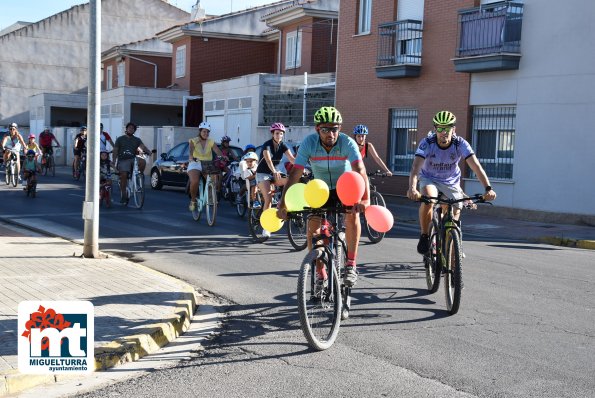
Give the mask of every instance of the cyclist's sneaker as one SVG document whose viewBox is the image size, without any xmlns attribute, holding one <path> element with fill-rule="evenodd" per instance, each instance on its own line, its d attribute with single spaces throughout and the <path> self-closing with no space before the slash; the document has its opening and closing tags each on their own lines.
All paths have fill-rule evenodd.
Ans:
<svg viewBox="0 0 595 398">
<path fill-rule="evenodd" d="M 355 285 L 357 283 L 358 275 L 356 267 L 354 260 L 347 260 L 345 268 L 345 274 L 344 281 L 345 285 L 351 287 Z"/>
<path fill-rule="evenodd" d="M 195 201 L 191 201 L 189 205 L 189 211 L 195 211 L 197 206 L 197 202 Z"/>
<path fill-rule="evenodd" d="M 253 202 L 253 208 L 257 209 L 260 208 L 261 208 L 261 203 L 257 200 Z"/>
<path fill-rule="evenodd" d="M 268 231 L 264 229 L 263 228 L 262 237 L 269 238 L 271 235 L 272 234 Z"/>
<path fill-rule="evenodd" d="M 417 247 L 417 252 L 422 255 L 427 254 L 430 248 L 430 242 L 429 235 L 425 234 L 421 234 L 420 237 Z"/>
</svg>

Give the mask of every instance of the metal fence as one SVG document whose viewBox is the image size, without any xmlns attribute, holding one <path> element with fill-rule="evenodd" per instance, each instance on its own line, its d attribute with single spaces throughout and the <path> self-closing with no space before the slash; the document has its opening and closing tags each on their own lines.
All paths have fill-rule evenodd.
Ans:
<svg viewBox="0 0 595 398">
<path fill-rule="evenodd" d="M 456 56 L 463 57 L 504 53 L 520 53 L 521 34 L 523 11 L 523 4 L 505 1 L 505 2 L 492 3 L 469 9 L 459 11 L 458 34 L 458 46 Z"/>
<path fill-rule="evenodd" d="M 490 179 L 513 180 L 514 152 L 515 126 L 516 118 L 516 106 L 496 106 L 492 107 L 482 106 L 474 106 L 472 112 L 472 145 L 475 151 L 477 157 Z M 468 176 L 471 178 L 476 178 L 473 172 L 468 168 Z"/>
<path fill-rule="evenodd" d="M 417 138 L 418 111 L 414 109 L 391 109 L 391 115 L 390 150 L 391 156 L 389 160 L 389 166 L 396 174 L 409 174 L 417 147 L 418 143 Z"/>
<path fill-rule="evenodd" d="M 422 22 L 417 20 L 403 20 L 382 24 L 378 26 L 378 37 L 377 66 L 382 66 L 402 64 L 412 64 L 421 65 L 422 41 Z"/>
<path fill-rule="evenodd" d="M 283 75 L 273 75 L 265 77 L 262 102 L 263 106 L 262 120 L 258 124 L 263 125 L 269 125 L 274 122 L 281 122 L 288 126 L 305 126 L 313 124 L 312 118 L 317 109 L 323 106 L 335 106 L 335 73 L 329 73 L 325 74 L 289 76 Z"/>
</svg>

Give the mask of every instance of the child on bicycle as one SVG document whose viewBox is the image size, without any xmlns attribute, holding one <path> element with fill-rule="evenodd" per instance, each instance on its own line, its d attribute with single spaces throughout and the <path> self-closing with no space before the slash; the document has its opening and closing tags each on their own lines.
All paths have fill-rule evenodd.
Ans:
<svg viewBox="0 0 595 398">
<path fill-rule="evenodd" d="M 110 187 L 112 183 L 111 176 L 111 162 L 109 158 L 109 152 L 103 150 L 100 154 L 100 182 L 101 186 L 106 185 L 110 185 Z"/>
<path fill-rule="evenodd" d="M 258 207 L 262 205 L 256 201 L 256 172 L 258 161 L 258 155 L 254 151 L 250 151 L 245 154 L 240 162 L 239 167 L 240 173 L 240 177 L 245 183 L 241 188 L 237 199 L 241 198 L 244 192 L 248 191 L 249 186 L 250 201 L 253 205 L 253 207 Z"/>
<path fill-rule="evenodd" d="M 24 175 L 23 184 L 23 190 L 27 190 L 28 187 L 32 184 L 36 184 L 36 173 L 41 171 L 41 167 L 36 160 L 36 152 L 30 148 L 26 153 L 26 157 L 23 162 L 23 177 Z"/>
</svg>

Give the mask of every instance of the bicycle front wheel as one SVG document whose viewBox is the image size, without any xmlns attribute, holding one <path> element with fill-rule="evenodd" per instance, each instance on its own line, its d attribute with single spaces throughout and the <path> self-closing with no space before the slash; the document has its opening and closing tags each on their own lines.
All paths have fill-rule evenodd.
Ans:
<svg viewBox="0 0 595 398">
<path fill-rule="evenodd" d="M 12 173 L 10 165 L 7 165 L 5 169 L 5 179 L 6 185 L 9 185 L 11 182 L 11 175 Z"/>
<path fill-rule="evenodd" d="M 340 328 L 342 302 L 339 281 L 337 272 L 331 270 L 323 250 L 314 248 L 303 260 L 299 276 L 297 289 L 298 307 L 301 329 L 310 347 L 316 350 L 321 351 L 330 348 L 337 337 Z M 323 262 L 329 276 L 326 286 L 315 285 L 315 272 L 317 259 Z"/>
<path fill-rule="evenodd" d="M 249 210 L 248 217 L 249 231 L 253 239 L 258 243 L 262 243 L 266 241 L 268 237 L 263 235 L 264 230 L 260 223 L 260 217 L 262 213 L 262 208 L 252 208 Z"/>
<path fill-rule="evenodd" d="M 460 305 L 463 284 L 462 279 L 462 257 L 461 242 L 459 232 L 453 228 L 447 231 L 445 241 L 445 245 L 446 251 L 445 256 L 446 260 L 444 273 L 446 306 L 450 315 L 453 315 L 457 313 Z"/>
<path fill-rule="evenodd" d="M 143 185 L 144 181 L 143 175 L 139 173 L 135 175 L 131 181 L 133 185 L 131 187 L 132 194 L 134 203 L 136 208 L 140 209 L 143 207 L 144 203 L 145 194 Z"/>
<path fill-rule="evenodd" d="M 211 181 L 207 186 L 206 210 L 207 222 L 208 226 L 213 226 L 215 223 L 216 214 L 217 210 L 217 195 L 215 186 Z"/>
<path fill-rule="evenodd" d="M 200 221 L 202 211 L 203 203 L 202 197 L 204 188 L 204 183 L 202 179 L 203 178 L 199 178 L 199 182 L 197 202 L 195 208 L 194 206 L 194 210 L 191 211 L 193 219 L 196 221 Z M 188 194 L 190 198 L 191 196 L 189 186 L 189 181 L 188 183 Z"/>
<path fill-rule="evenodd" d="M 46 160 L 45 161 L 42 166 L 42 175 L 46 176 L 48 172 L 49 168 L 49 157 L 43 157 L 41 158 Z"/>
<path fill-rule="evenodd" d="M 434 293 L 439 289 L 440 283 L 441 267 L 442 269 L 441 255 L 439 251 L 440 244 L 438 235 L 439 231 L 438 225 L 436 220 L 432 220 L 430 223 L 429 238 L 430 236 L 430 251 L 424 255 L 423 259 L 425 268 L 427 287 L 430 293 Z"/>
<path fill-rule="evenodd" d="M 304 250 L 307 246 L 307 223 L 302 213 L 298 218 L 291 218 L 288 222 L 287 227 L 288 225 L 287 232 L 288 238 L 291 244 L 296 251 L 300 251 Z"/>
<path fill-rule="evenodd" d="M 13 187 L 16 187 L 18 183 L 18 175 L 16 170 L 16 166 L 13 166 L 11 172 L 11 182 Z"/>
<path fill-rule="evenodd" d="M 364 223 L 366 232 L 369 240 L 372 244 L 378 243 L 382 240 L 385 234 L 374 230 L 365 220 L 365 215 L 364 218 Z M 378 205 L 384 207 L 386 207 L 385 201 L 381 194 L 376 191 L 370 191 L 370 205 Z"/>
</svg>

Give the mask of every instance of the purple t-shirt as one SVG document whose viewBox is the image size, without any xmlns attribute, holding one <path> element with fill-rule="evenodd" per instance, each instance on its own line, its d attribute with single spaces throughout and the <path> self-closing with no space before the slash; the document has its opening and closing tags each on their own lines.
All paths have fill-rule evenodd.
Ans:
<svg viewBox="0 0 595 398">
<path fill-rule="evenodd" d="M 463 138 L 453 134 L 451 144 L 446 148 L 439 148 L 436 135 L 432 135 L 423 139 L 414 155 L 426 159 L 421 170 L 421 176 L 448 185 L 458 185 L 460 181 L 461 171 L 458 164 L 462 158 L 466 159 L 475 154 L 469 143 Z"/>
</svg>

